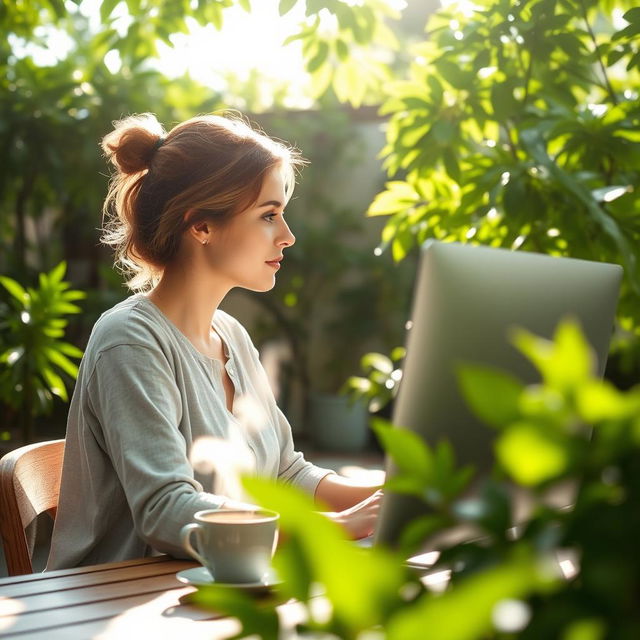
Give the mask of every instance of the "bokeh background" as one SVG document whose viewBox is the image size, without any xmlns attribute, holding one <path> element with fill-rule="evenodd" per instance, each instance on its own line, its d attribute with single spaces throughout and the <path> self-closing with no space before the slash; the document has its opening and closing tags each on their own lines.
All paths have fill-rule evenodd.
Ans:
<svg viewBox="0 0 640 640">
<path fill-rule="evenodd" d="M 98 238 L 109 172 L 97 146 L 113 121 L 127 114 L 151 111 L 168 127 L 196 114 L 236 109 L 269 133 L 296 145 L 309 161 L 286 213 L 297 237 L 273 291 L 263 296 L 235 290 L 224 306 L 246 324 L 265 359 L 282 405 L 300 439 L 314 441 L 320 424 L 338 423 L 338 433 L 321 434 L 322 446 L 352 449 L 376 447 L 365 428 L 367 412 L 388 412 L 401 367 L 402 346 L 418 245 L 430 237 L 621 263 L 626 274 L 607 376 L 624 388 L 636 382 L 640 361 L 637 338 L 640 283 L 637 264 L 640 206 L 637 190 L 639 166 L 640 10 L 626 0 L 538 0 L 525 2 L 392 0 L 35 0 L 2 3 L 0 55 L 0 274 L 0 434 L 7 448 L 28 439 L 62 435 L 78 357 L 99 314 L 128 294 Z M 360 410 L 335 397 L 345 389 L 365 400 Z M 348 416 L 323 418 L 323 401 Z"/>
</svg>

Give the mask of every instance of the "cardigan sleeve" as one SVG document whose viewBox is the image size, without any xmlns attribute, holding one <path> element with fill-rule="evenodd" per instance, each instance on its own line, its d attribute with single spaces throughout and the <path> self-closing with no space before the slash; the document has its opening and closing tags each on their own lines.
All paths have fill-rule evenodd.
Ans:
<svg viewBox="0 0 640 640">
<path fill-rule="evenodd" d="M 301 452 L 295 450 L 294 447 L 290 424 L 280 409 L 276 407 L 278 419 L 278 436 L 280 443 L 280 465 L 278 477 L 287 482 L 296 485 L 310 494 L 314 495 L 320 481 L 326 476 L 335 472 L 331 470 L 319 467 L 306 460 Z"/>
</svg>

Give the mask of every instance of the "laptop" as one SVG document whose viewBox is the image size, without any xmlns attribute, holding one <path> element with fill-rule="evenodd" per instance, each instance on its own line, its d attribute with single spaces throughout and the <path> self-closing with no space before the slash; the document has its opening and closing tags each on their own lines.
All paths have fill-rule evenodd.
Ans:
<svg viewBox="0 0 640 640">
<path fill-rule="evenodd" d="M 596 356 L 599 376 L 604 373 L 623 271 L 619 265 L 478 246 L 429 240 L 422 246 L 406 340 L 407 353 L 392 418 L 392 424 L 410 429 L 433 447 L 442 439 L 448 439 L 455 451 L 457 465 L 473 464 L 481 478 L 493 465 L 492 441 L 495 432 L 479 420 L 468 408 L 459 387 L 455 369 L 462 363 L 486 365 L 511 373 L 525 383 L 539 382 L 539 376 L 529 361 L 513 346 L 508 337 L 513 328 L 518 327 L 550 339 L 560 321 L 568 316 L 577 319 Z M 428 506 L 416 498 L 387 491 L 384 495 L 373 543 L 396 547 L 401 533 L 410 521 L 428 512 Z M 393 462 L 387 458 L 386 469 L 388 478 L 394 474 Z M 571 501 L 569 496 L 559 500 Z"/>
</svg>

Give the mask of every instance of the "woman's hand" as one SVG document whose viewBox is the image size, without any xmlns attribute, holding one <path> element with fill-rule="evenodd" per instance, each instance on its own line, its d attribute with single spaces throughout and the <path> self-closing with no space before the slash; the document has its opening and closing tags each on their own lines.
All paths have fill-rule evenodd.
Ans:
<svg viewBox="0 0 640 640">
<path fill-rule="evenodd" d="M 338 512 L 324 512 L 325 516 L 342 526 L 354 540 L 366 537 L 373 534 L 379 511 L 383 492 L 379 490 L 353 506 Z"/>
</svg>

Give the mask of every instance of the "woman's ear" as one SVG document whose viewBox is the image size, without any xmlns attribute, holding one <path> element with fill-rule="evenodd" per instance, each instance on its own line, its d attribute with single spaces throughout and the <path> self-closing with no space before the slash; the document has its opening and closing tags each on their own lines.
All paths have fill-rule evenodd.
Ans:
<svg viewBox="0 0 640 640">
<path fill-rule="evenodd" d="M 206 220 L 200 220 L 188 226 L 187 232 L 191 238 L 192 238 L 200 244 L 207 245 L 211 239 L 212 227 L 210 223 Z M 196 211 L 190 208 L 185 215 L 185 220 L 188 225 L 191 219 L 195 218 Z"/>
</svg>

